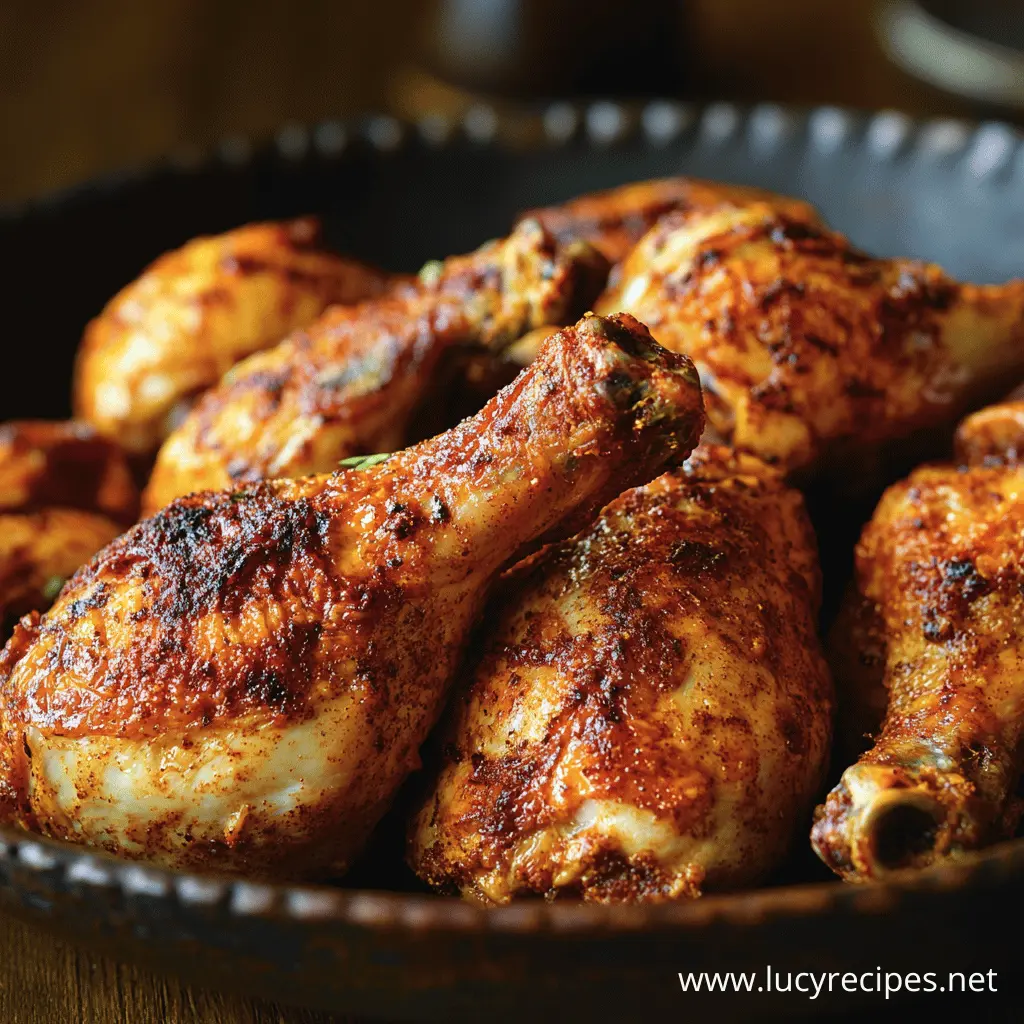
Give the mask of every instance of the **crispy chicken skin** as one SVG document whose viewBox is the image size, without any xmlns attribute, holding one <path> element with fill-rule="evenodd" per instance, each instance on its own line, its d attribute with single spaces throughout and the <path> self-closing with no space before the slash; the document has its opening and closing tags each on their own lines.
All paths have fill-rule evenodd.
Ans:
<svg viewBox="0 0 1024 1024">
<path fill-rule="evenodd" d="M 323 250 L 319 245 L 319 226 L 313 218 L 285 222 L 253 224 L 216 236 L 198 238 L 156 260 L 138 279 L 123 289 L 87 327 L 75 364 L 74 411 L 140 458 L 151 457 L 188 404 L 239 360 L 282 339 L 288 332 L 311 322 L 331 303 L 350 303 L 381 292 L 388 281 L 381 272 Z"/>
<path fill-rule="evenodd" d="M 702 887 L 733 887 L 756 881 L 778 863 L 823 779 L 831 725 L 832 688 L 816 634 L 819 577 L 816 546 L 801 496 L 759 459 L 718 446 L 702 446 L 683 467 L 619 497 L 585 530 L 507 574 L 487 615 L 465 689 L 456 693 L 442 737 L 440 774 L 411 826 L 409 856 L 416 873 L 436 887 L 487 902 L 503 903 L 518 895 L 568 893 L 595 901 L 652 901 L 699 895 Z"/>
<path fill-rule="evenodd" d="M 625 484 L 637 484 L 686 456 L 702 430 L 703 415 L 697 375 L 690 361 L 660 349 L 633 318 L 589 318 L 555 336 L 536 361 L 476 415 L 452 430 L 379 463 L 319 477 L 257 484 L 243 492 L 197 495 L 178 500 L 113 543 L 76 575 L 48 615 L 23 619 L 0 659 L 0 818 L 36 831 L 167 865 L 238 871 L 253 877 L 320 877 L 344 871 L 417 759 L 491 582 L 503 568 L 540 541 L 576 530 Z"/>
<path fill-rule="evenodd" d="M 817 812 L 811 840 L 818 854 L 835 872 L 852 881 L 880 878 L 897 868 L 924 866 L 1012 834 L 1022 807 L 1016 792 L 1021 772 L 1024 689 L 1024 467 L 1017 461 L 1024 437 L 1019 403 L 984 409 L 964 422 L 957 437 L 964 464 L 924 466 L 888 490 L 864 531 L 856 553 L 857 584 L 847 621 L 864 623 L 878 617 L 888 708 L 874 746 L 853 765 Z M 869 688 L 873 669 L 867 665 L 859 683 Z"/>
<path fill-rule="evenodd" d="M 138 493 L 123 452 L 113 442 L 101 437 L 88 424 L 73 422 L 16 421 L 0 425 L 0 643 L 7 638 L 17 618 L 30 611 L 48 608 L 65 579 L 120 532 L 122 525 L 133 522 L 138 509 Z"/>
<path fill-rule="evenodd" d="M 817 222 L 817 212 L 805 201 L 776 195 L 757 188 L 723 184 L 682 177 L 674 177 L 630 184 L 581 196 L 561 205 L 528 211 L 523 217 L 536 219 L 563 243 L 582 240 L 594 244 L 613 265 L 621 262 L 645 233 L 665 214 L 676 210 L 683 217 L 727 209 L 740 209 L 754 202 L 769 202 L 795 218 Z"/>
<path fill-rule="evenodd" d="M 22 511 L 56 506 L 97 512 L 125 525 L 134 522 L 138 512 L 139 496 L 123 450 L 113 442 L 99 435 L 94 428 L 83 422 L 13 421 L 0 425 L 0 512 Z"/>
<path fill-rule="evenodd" d="M 625 310 L 644 322 L 663 346 L 691 356 L 702 376 L 709 423 L 717 437 L 788 471 L 808 475 L 827 465 L 833 474 L 851 476 L 874 460 L 880 445 L 952 425 L 965 411 L 1003 392 L 1006 378 L 1024 371 L 1024 280 L 997 286 L 960 285 L 933 265 L 904 260 L 877 260 L 860 253 L 843 237 L 806 218 L 797 218 L 774 201 L 696 214 L 669 213 L 637 244 L 622 266 L 617 282 L 598 303 L 598 311 Z"/>
<path fill-rule="evenodd" d="M 176 497 L 196 490 L 226 488 L 263 478 L 290 477 L 330 471 L 345 457 L 402 448 L 411 419 L 433 389 L 432 382 L 453 349 L 484 346 L 497 350 L 537 325 L 558 324 L 586 309 L 595 298 L 607 269 L 602 257 L 583 243 L 562 249 L 533 222 L 523 222 L 509 238 L 489 244 L 471 254 L 427 265 L 416 284 L 400 287 L 391 296 L 326 312 L 315 324 L 237 366 L 220 386 L 205 395 L 161 449 L 145 497 L 145 507 L 153 512 Z"/>
</svg>

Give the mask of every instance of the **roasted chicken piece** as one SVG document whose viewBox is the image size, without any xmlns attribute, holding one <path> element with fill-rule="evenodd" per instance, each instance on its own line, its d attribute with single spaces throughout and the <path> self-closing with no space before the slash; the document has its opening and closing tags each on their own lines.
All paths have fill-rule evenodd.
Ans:
<svg viewBox="0 0 1024 1024">
<path fill-rule="evenodd" d="M 951 428 L 968 408 L 1000 395 L 1009 376 L 1024 373 L 1024 280 L 991 287 L 954 282 L 936 266 L 908 260 L 878 260 L 859 252 L 842 236 L 771 201 L 687 215 L 675 212 L 662 218 L 625 259 L 617 283 L 598 301 L 598 311 L 625 310 L 645 323 L 662 345 L 691 356 L 703 378 L 709 425 L 717 437 L 803 478 L 826 467 L 838 477 L 866 476 L 884 444 L 916 435 L 923 448 L 926 431 Z M 899 447 L 907 453 L 914 447 L 909 440 Z"/>
<path fill-rule="evenodd" d="M 56 506 L 97 512 L 125 525 L 134 522 L 138 514 L 139 495 L 123 451 L 117 444 L 99 435 L 94 428 L 84 422 L 14 421 L 0 425 L 0 512 L 22 511 Z"/>
<path fill-rule="evenodd" d="M 759 459 L 721 447 L 702 446 L 683 468 L 618 497 L 578 536 L 544 551 L 506 576 L 485 619 L 480 645 L 467 669 L 468 685 L 453 698 L 449 722 L 440 735 L 441 770 L 410 830 L 410 864 L 433 886 L 497 904 L 523 894 L 575 894 L 594 901 L 666 900 L 754 882 L 778 864 L 823 780 L 831 727 L 832 689 L 816 633 L 819 580 L 816 545 L 800 496 Z"/>
<path fill-rule="evenodd" d="M 630 184 L 578 197 L 564 204 L 530 211 L 523 216 L 537 220 L 563 243 L 582 240 L 593 244 L 613 265 L 621 262 L 645 233 L 665 214 L 676 210 L 683 218 L 719 210 L 741 209 L 755 202 L 769 202 L 794 218 L 817 222 L 819 217 L 813 207 L 801 200 L 776 195 L 757 188 L 723 184 L 682 177 L 676 177 Z"/>
<path fill-rule="evenodd" d="M 856 550 L 857 590 L 837 627 L 832 646 L 848 652 L 857 646 L 857 630 L 881 649 L 860 666 L 852 699 L 862 701 L 881 683 L 889 697 L 879 736 L 818 809 L 812 835 L 813 848 L 834 871 L 851 881 L 879 878 L 898 868 L 924 866 L 1013 834 L 1022 807 L 1017 791 L 1024 754 L 1024 527 L 1024 468 L 1018 458 L 1024 450 L 1024 405 L 1016 403 L 986 409 L 964 421 L 957 438 L 963 464 L 923 466 L 885 493 Z"/>
<path fill-rule="evenodd" d="M 408 442 L 407 429 L 423 402 L 435 395 L 434 380 L 456 350 L 499 349 L 535 326 L 563 323 L 567 316 L 581 314 L 598 294 L 606 267 L 599 254 L 582 243 L 563 250 L 533 222 L 524 222 L 508 239 L 489 244 L 472 254 L 426 265 L 417 283 L 396 289 L 391 296 L 326 312 L 314 325 L 235 367 L 222 384 L 205 395 L 161 449 L 145 497 L 145 507 L 153 512 L 177 496 L 197 490 L 228 488 L 264 478 L 293 477 L 333 470 L 343 458 L 395 450 Z"/>
<path fill-rule="evenodd" d="M 646 480 L 687 454 L 702 430 L 703 416 L 697 375 L 689 360 L 663 351 L 632 318 L 588 318 L 552 339 L 535 362 L 473 418 L 415 448 L 330 475 L 181 498 L 107 547 L 74 577 L 46 617 L 23 618 L 0 658 L 0 819 L 32 830 L 167 865 L 237 871 L 252 877 L 336 876 L 349 864 L 417 758 L 493 578 L 534 544 L 576 529 L 623 486 Z"/>
<path fill-rule="evenodd" d="M 666 213 L 679 210 L 683 216 L 696 215 L 716 209 L 739 207 L 754 201 L 774 200 L 795 216 L 816 220 L 818 216 L 811 206 L 799 200 L 774 195 L 755 188 L 722 184 L 681 177 L 674 177 L 630 184 L 581 196 L 561 205 L 535 209 L 523 214 L 520 220 L 536 220 L 563 245 L 584 241 L 598 249 L 609 262 L 612 278 L 617 274 L 618 265 L 646 232 Z M 508 355 L 519 366 L 528 366 L 547 337 L 547 330 L 541 328 L 530 332 L 509 348 Z"/>
<path fill-rule="evenodd" d="M 48 607 L 67 577 L 121 531 L 121 526 L 134 520 L 138 507 L 138 495 L 125 456 L 115 444 L 97 435 L 88 424 L 71 422 L 18 421 L 0 425 L 0 639 L 6 639 L 16 619 L 27 612 Z"/>
<path fill-rule="evenodd" d="M 976 412 L 962 424 L 955 437 L 956 456 L 961 465 L 1015 465 L 1024 461 L 1024 400 L 1015 399 L 1002 402 Z"/>
<path fill-rule="evenodd" d="M 388 280 L 381 272 L 321 249 L 317 221 L 307 218 L 289 222 L 254 224 L 218 236 L 198 238 L 159 258 L 138 279 L 124 288 L 86 329 L 75 366 L 74 411 L 141 459 L 151 457 L 196 395 L 212 385 L 237 361 L 282 339 L 289 331 L 312 322 L 329 304 L 353 302 L 382 292 Z"/>
<path fill-rule="evenodd" d="M 8 638 L 17 620 L 28 612 L 45 610 L 58 595 L 67 578 L 121 532 L 121 527 L 107 517 L 77 509 L 44 508 L 29 512 L 0 512 L 0 643 Z"/>
</svg>

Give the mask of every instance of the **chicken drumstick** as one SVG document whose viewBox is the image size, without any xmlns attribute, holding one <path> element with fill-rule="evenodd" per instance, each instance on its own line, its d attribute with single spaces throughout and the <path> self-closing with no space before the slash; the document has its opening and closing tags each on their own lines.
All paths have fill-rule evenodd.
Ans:
<svg viewBox="0 0 1024 1024">
<path fill-rule="evenodd" d="M 325 476 L 260 484 L 244 491 L 181 498 L 107 547 L 73 578 L 47 616 L 23 619 L 0 658 L 0 821 L 162 864 L 239 871 L 255 877 L 320 877 L 344 871 L 418 758 L 418 749 L 433 724 L 471 626 L 496 574 L 533 545 L 579 528 L 603 502 L 687 456 L 703 426 L 700 390 L 692 363 L 662 350 L 636 320 L 589 316 L 553 338 L 532 366 L 459 427 L 387 459 Z"/>
<path fill-rule="evenodd" d="M 485 246 L 476 252 L 427 267 L 417 282 L 396 287 L 389 296 L 354 306 L 333 308 L 310 327 L 238 365 L 220 385 L 206 394 L 161 449 L 144 499 L 150 513 L 180 495 L 196 490 L 226 488 L 263 478 L 290 477 L 330 471 L 345 457 L 396 449 L 407 444 L 406 430 L 448 354 L 458 349 L 498 350 L 532 327 L 560 324 L 586 310 L 599 291 L 607 267 L 597 253 L 582 244 L 563 250 L 534 223 L 525 222 L 509 238 Z"/>
<path fill-rule="evenodd" d="M 925 465 L 885 493 L 856 550 L 858 592 L 837 624 L 833 647 L 841 651 L 854 648 L 845 631 L 875 638 L 882 684 L 888 692 L 888 707 L 875 745 L 851 766 L 817 813 L 811 841 L 819 856 L 842 877 L 856 881 L 882 877 L 897 868 L 926 865 L 1012 834 L 1023 807 L 1016 792 L 1024 758 L 1024 501 L 1024 406 L 1013 402 L 969 416 L 957 433 L 961 465 Z M 871 686 L 872 665 L 857 682 L 860 698 Z"/>
<path fill-rule="evenodd" d="M 442 769 L 411 829 L 410 860 L 419 874 L 437 887 L 488 902 L 505 902 L 518 895 L 567 893 L 598 901 L 664 900 L 754 882 L 779 862 L 823 778 L 831 724 L 831 685 L 816 635 L 819 576 L 814 538 L 800 496 L 759 460 L 718 446 L 701 446 L 684 467 L 619 497 L 583 532 L 507 574 L 483 630 L 482 651 L 470 664 L 468 686 L 452 700 L 452 720 L 441 737 Z"/>
</svg>

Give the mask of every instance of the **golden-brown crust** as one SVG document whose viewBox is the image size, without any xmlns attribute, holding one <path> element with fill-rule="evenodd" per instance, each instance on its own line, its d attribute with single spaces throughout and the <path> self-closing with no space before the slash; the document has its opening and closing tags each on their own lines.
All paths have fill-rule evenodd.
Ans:
<svg viewBox="0 0 1024 1024">
<path fill-rule="evenodd" d="M 240 871 L 259 876 L 315 877 L 344 871 L 416 759 L 490 582 L 503 566 L 548 535 L 561 536 L 618 490 L 685 456 L 703 427 L 700 393 L 692 363 L 659 349 L 633 319 L 603 320 L 591 316 L 558 336 L 517 380 L 460 427 L 377 464 L 320 477 L 260 484 L 239 493 L 199 494 L 176 502 L 118 539 L 76 574 L 46 617 L 22 622 L 0 661 L 0 817 L 27 828 L 166 864 Z"/>
<path fill-rule="evenodd" d="M 581 196 L 561 205 L 528 211 L 523 217 L 536 219 L 562 242 L 585 241 L 595 246 L 614 265 L 622 261 L 637 242 L 664 215 L 674 211 L 684 217 L 726 208 L 741 208 L 757 201 L 770 202 L 797 218 L 818 222 L 818 214 L 809 204 L 797 199 L 780 196 L 752 187 L 723 184 L 682 177 L 676 177 L 634 183 Z"/>
<path fill-rule="evenodd" d="M 487 624 L 440 741 L 442 766 L 410 833 L 410 860 L 419 875 L 439 888 L 498 903 L 524 893 L 575 893 L 591 900 L 656 900 L 697 895 L 702 885 L 735 887 L 763 875 L 777 862 L 823 776 L 831 722 L 831 688 L 815 634 L 819 581 L 814 538 L 798 493 L 782 485 L 776 472 L 749 456 L 706 445 L 680 470 L 617 498 L 587 530 L 509 573 L 484 620 Z"/>
<path fill-rule="evenodd" d="M 1024 654 L 1024 477 L 1019 466 L 983 460 L 978 466 L 924 466 L 885 493 L 857 548 L 857 580 L 862 597 L 876 604 L 883 622 L 886 652 L 885 679 L 890 701 L 876 744 L 850 769 L 819 811 L 813 834 L 814 849 L 835 871 L 852 880 L 877 877 L 896 867 L 926 864 L 1011 834 L 1021 810 L 1015 792 L 1021 770 L 1024 685 L 1020 667 Z"/>
<path fill-rule="evenodd" d="M 36 510 L 54 506 L 97 512 L 124 524 L 133 522 L 138 512 L 139 496 L 123 450 L 112 441 L 101 436 L 88 424 L 81 422 L 16 421 L 0 424 L 0 512 Z"/>
<path fill-rule="evenodd" d="M 640 242 L 621 266 L 617 282 L 599 302 L 598 311 L 625 310 L 645 322 L 663 345 L 693 357 L 705 388 L 709 422 L 720 437 L 790 472 L 820 471 L 827 463 L 833 472 L 848 473 L 881 444 L 953 422 L 972 404 L 1005 387 L 1006 375 L 1024 370 L 1024 282 L 988 287 L 960 286 L 931 264 L 873 259 L 853 248 L 844 237 L 767 201 L 693 216 L 667 214 Z"/>
<path fill-rule="evenodd" d="M 282 339 L 289 331 L 309 323 L 330 304 L 354 302 L 383 291 L 388 277 L 377 270 L 320 249 L 318 222 L 310 217 L 288 222 L 253 224 L 217 236 L 197 238 L 158 259 L 135 281 L 122 290 L 86 329 L 76 362 L 74 394 L 75 413 L 140 457 L 152 454 L 194 396 L 211 386 L 237 361 Z"/>
<path fill-rule="evenodd" d="M 162 447 L 145 496 L 145 509 L 153 511 L 182 494 L 201 489 L 225 488 L 268 477 L 290 477 L 330 471 L 343 457 L 390 451 L 409 443 L 408 429 L 423 401 L 436 393 L 436 381 L 453 349 L 500 348 L 534 326 L 559 323 L 582 312 L 595 297 L 606 268 L 598 254 L 581 246 L 561 248 L 533 222 L 524 222 L 509 238 L 425 269 L 417 283 L 404 285 L 387 297 L 328 311 L 307 329 L 237 366 L 223 383 L 209 392 Z"/>
</svg>

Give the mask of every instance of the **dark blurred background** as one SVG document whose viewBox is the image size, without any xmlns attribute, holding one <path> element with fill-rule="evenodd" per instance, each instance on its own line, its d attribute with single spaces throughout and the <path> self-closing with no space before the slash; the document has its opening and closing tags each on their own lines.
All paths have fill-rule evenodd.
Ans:
<svg viewBox="0 0 1024 1024">
<path fill-rule="evenodd" d="M 277 0 L 6 0 L 0 7 L 0 131 L 6 143 L 0 166 L 0 201 L 16 200 L 168 153 L 209 147 L 225 137 L 266 138 L 291 121 L 306 123 L 374 108 L 415 118 L 433 109 L 457 113 L 481 97 L 500 105 L 564 96 L 637 94 L 898 108 L 912 113 L 1019 119 L 1024 83 L 1020 53 L 1011 47 L 1024 43 L 1024 5 L 1017 0 L 974 0 L 970 3 L 848 0 L 453 0 L 312 0 L 287 4 Z"/>
</svg>

